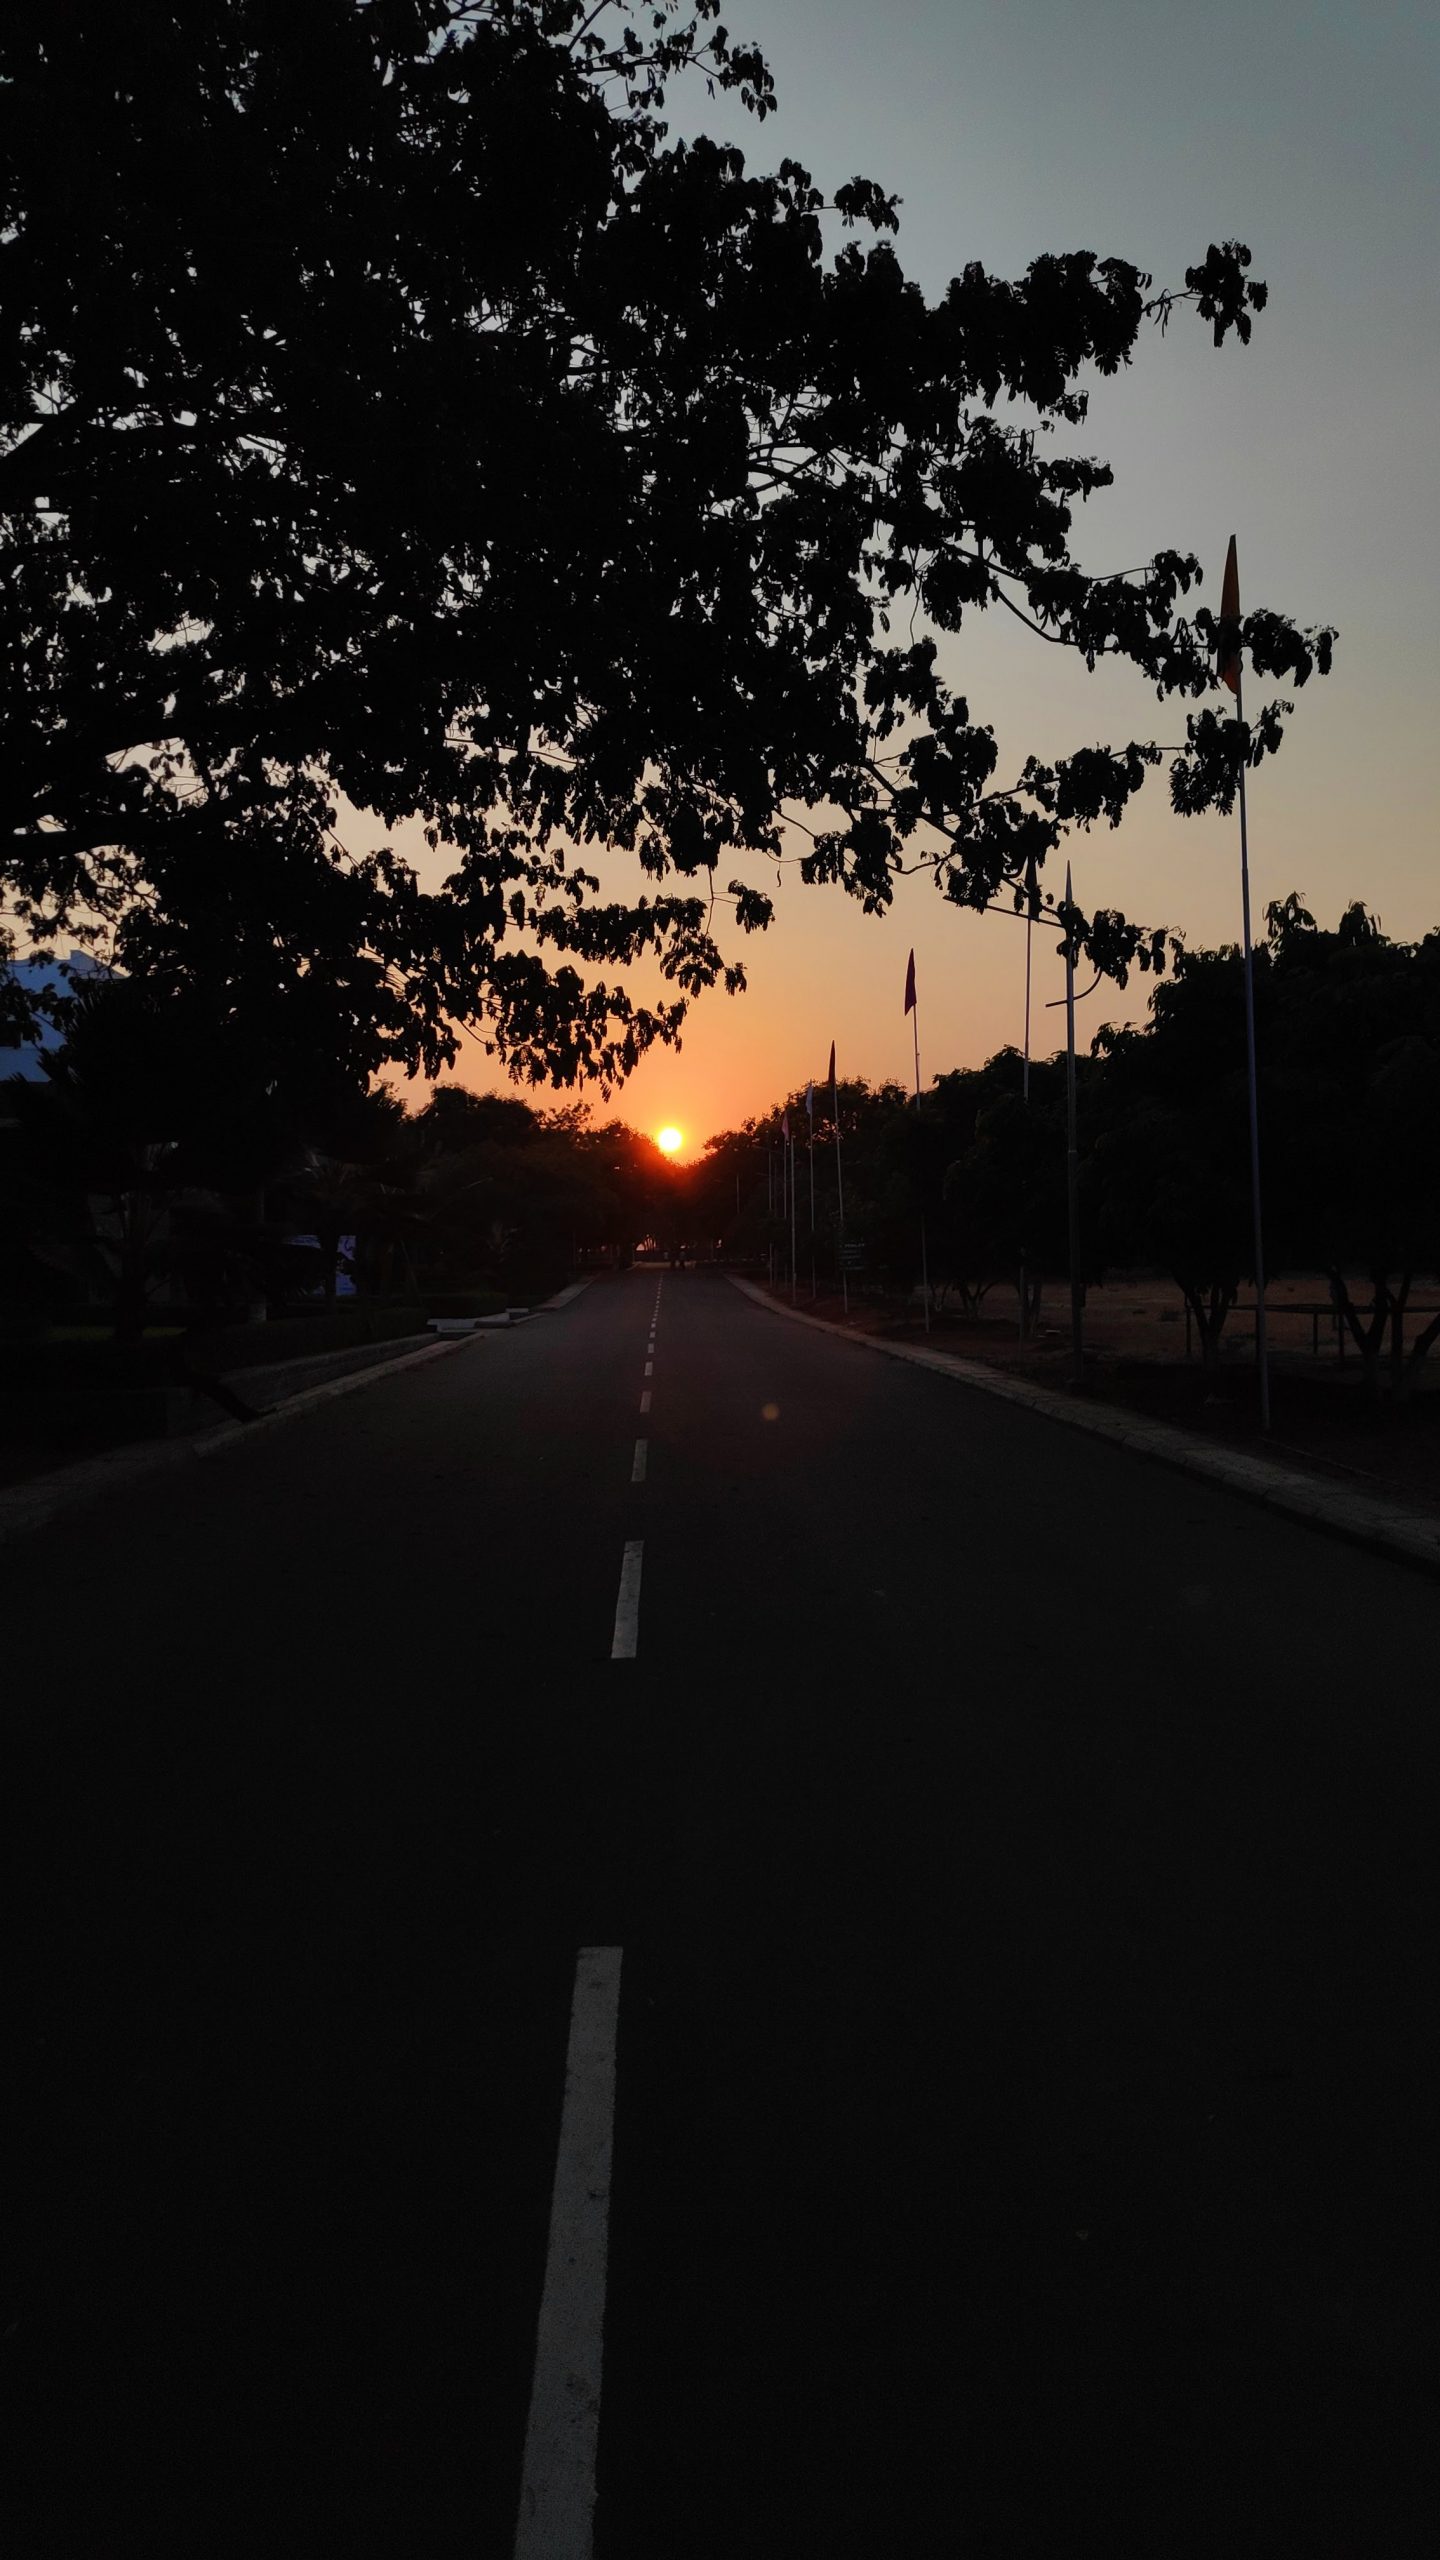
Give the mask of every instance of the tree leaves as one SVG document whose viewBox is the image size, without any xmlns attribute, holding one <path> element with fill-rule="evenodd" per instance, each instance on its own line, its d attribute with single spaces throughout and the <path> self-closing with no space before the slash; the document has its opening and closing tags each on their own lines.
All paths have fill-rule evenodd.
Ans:
<svg viewBox="0 0 1440 2560">
<path fill-rule="evenodd" d="M 1069 825 L 1117 820 L 1158 752 L 1144 741 L 1062 757 L 1041 791 L 995 783 L 993 736 L 940 681 L 934 637 L 999 608 L 1088 663 L 1123 657 L 1158 691 L 1197 699 L 1212 686 L 1213 624 L 1178 611 L 1200 564 L 1172 551 L 1123 576 L 1092 576 L 1074 555 L 1074 510 L 1111 478 L 1104 460 L 1049 453 L 1048 431 L 1084 418 L 1083 377 L 1127 364 L 1142 326 L 1190 299 L 1221 341 L 1265 304 L 1242 243 L 1212 244 L 1178 295 L 1091 249 L 1045 255 L 1013 282 L 968 265 L 932 307 L 895 258 L 896 199 L 861 176 L 825 196 L 798 162 L 756 174 L 734 146 L 666 134 L 667 84 L 696 69 L 763 119 L 775 102 L 764 60 L 717 22 L 716 1 L 320 0 L 300 11 L 219 0 L 196 29 L 164 0 L 64 19 L 23 0 L 0 25 L 0 636 L 19 677 L 0 704 L 0 761 L 11 812 L 4 866 L 23 933 L 108 931 L 120 963 L 269 1020 L 295 986 L 338 1054 L 437 1070 L 467 1027 L 526 1078 L 622 1075 L 704 986 L 741 980 L 720 939 L 666 883 L 726 872 L 740 929 L 760 930 L 769 908 L 743 867 L 781 856 L 792 818 L 817 829 L 801 870 L 879 909 L 924 847 L 942 894 L 974 905 L 1048 857 Z M 1177 808 L 1228 807 L 1238 745 L 1208 710 L 1195 719 L 1171 789 Z M 453 866 L 434 894 L 390 848 L 355 855 L 336 834 L 342 798 L 390 830 L 414 815 Z M 1262 611 L 1244 626 L 1255 672 L 1302 682 L 1329 667 L 1332 640 Z M 1164 944 L 1115 918 L 1080 931 L 1095 964 L 1120 970 Z M 595 974 L 650 955 L 676 996 L 648 1006 Z M 587 864 L 602 848 L 640 875 L 620 895 Z M 1245 752 L 1273 751 L 1286 705 L 1261 709 Z"/>
</svg>

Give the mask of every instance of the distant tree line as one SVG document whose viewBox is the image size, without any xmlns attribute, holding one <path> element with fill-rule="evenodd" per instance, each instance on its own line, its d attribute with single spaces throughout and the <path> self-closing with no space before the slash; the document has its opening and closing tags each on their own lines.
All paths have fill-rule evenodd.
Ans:
<svg viewBox="0 0 1440 2560">
<path fill-rule="evenodd" d="M 13 1334 L 89 1313 L 133 1340 L 149 1322 L 205 1323 L 330 1304 L 343 1278 L 371 1300 L 443 1305 L 489 1293 L 497 1304 L 534 1297 L 588 1264 L 625 1261 L 637 1247 L 789 1264 L 779 1180 L 784 1112 L 796 1137 L 798 1276 L 811 1283 L 809 1130 L 814 1130 L 815 1279 L 832 1285 L 841 1243 L 829 1085 L 816 1079 L 812 1123 L 803 1086 L 678 1168 L 625 1122 L 445 1085 L 418 1108 L 297 1046 L 276 1056 L 194 1005 L 139 980 L 95 977 L 61 1003 L 64 1036 L 38 1081 L 0 1084 L 0 1319 Z M 1370 1388 L 1405 1396 L 1440 1334 L 1440 1318 L 1410 1312 L 1440 1271 L 1440 932 L 1399 943 L 1357 902 L 1326 931 L 1294 894 L 1270 907 L 1255 963 L 1268 1270 L 1320 1272 Z M 1189 1306 L 1204 1360 L 1214 1366 L 1241 1286 L 1253 1279 L 1241 956 L 1230 948 L 1181 952 L 1142 1029 L 1102 1028 L 1077 1063 L 1082 1282 L 1142 1269 L 1169 1273 Z M 910 1292 L 921 1278 L 921 1214 L 937 1301 L 974 1314 L 992 1292 L 1023 1289 L 1030 1324 L 1068 1265 L 1064 1056 L 1031 1060 L 1006 1047 L 980 1067 L 938 1075 L 919 1104 L 898 1084 L 842 1079 L 836 1092 L 845 1187 L 845 1235 L 872 1281 Z"/>
<path fill-rule="evenodd" d="M 1267 1270 L 1320 1272 L 1371 1390 L 1405 1396 L 1440 1334 L 1440 1317 L 1408 1318 L 1412 1299 L 1440 1274 L 1440 930 L 1413 944 L 1391 940 L 1360 902 L 1325 931 L 1295 893 L 1271 906 L 1255 963 Z M 1206 1363 L 1218 1363 L 1225 1323 L 1253 1269 L 1242 960 L 1236 947 L 1179 952 L 1173 977 L 1155 988 L 1144 1028 L 1101 1030 L 1077 1063 L 1082 1275 L 1088 1285 L 1115 1271 L 1165 1270 L 1184 1294 Z M 1038 1317 L 1042 1282 L 1068 1272 L 1065 1058 L 1031 1061 L 1026 1100 L 1022 1056 L 1006 1047 L 980 1067 L 939 1075 L 919 1105 L 898 1085 L 839 1084 L 847 1240 L 863 1248 L 868 1274 L 907 1291 L 920 1280 L 922 1212 L 935 1294 L 973 1312 L 994 1288 L 1025 1289 L 1030 1319 Z M 711 1140 L 694 1189 L 718 1238 L 752 1255 L 774 1240 L 788 1270 L 788 1233 L 767 1210 L 765 1156 L 778 1163 L 782 1113 L 799 1134 L 798 1269 L 809 1284 L 809 1130 L 803 1086 L 769 1112 Z M 839 1234 L 829 1087 L 813 1087 L 819 1275 L 833 1283 Z"/>
</svg>

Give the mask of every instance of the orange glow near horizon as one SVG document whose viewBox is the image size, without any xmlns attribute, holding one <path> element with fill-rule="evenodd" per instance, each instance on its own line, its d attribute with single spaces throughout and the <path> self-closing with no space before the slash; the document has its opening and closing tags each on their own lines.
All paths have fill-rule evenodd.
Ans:
<svg viewBox="0 0 1440 2560">
<path fill-rule="evenodd" d="M 656 1142 L 661 1152 L 669 1157 L 675 1155 L 683 1145 L 683 1134 L 676 1126 L 667 1124 L 658 1131 Z"/>
</svg>

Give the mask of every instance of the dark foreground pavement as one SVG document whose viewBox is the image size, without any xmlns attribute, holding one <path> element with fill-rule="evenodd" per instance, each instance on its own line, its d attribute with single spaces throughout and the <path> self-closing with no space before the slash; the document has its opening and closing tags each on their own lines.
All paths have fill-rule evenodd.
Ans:
<svg viewBox="0 0 1440 2560">
<path fill-rule="evenodd" d="M 510 2557 L 578 1948 L 623 1947 L 596 2544 L 601 2560 L 892 2560 L 892 2555 L 1410 2555 L 1435 2534 L 1438 1591 L 1417 1578 L 1042 1420 L 776 1320 L 709 1274 L 665 1275 L 653 1380 L 641 1380 L 656 1274 L 597 1284 L 566 1311 L 366 1391 L 4 1553 L 10 2130 L 4 2330 L 16 2559 L 149 2560 L 164 2552 Z M 644 1538 L 637 1658 L 609 1659 L 622 1550 Z"/>
</svg>

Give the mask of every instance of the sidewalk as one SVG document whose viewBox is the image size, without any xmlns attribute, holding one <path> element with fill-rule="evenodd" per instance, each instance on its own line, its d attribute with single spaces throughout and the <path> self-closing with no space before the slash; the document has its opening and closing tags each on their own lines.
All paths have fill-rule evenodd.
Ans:
<svg viewBox="0 0 1440 2560">
<path fill-rule="evenodd" d="M 0 1487 L 0 1545 L 107 1494 L 191 1464 L 321 1403 L 354 1391 L 371 1381 L 469 1348 L 469 1339 L 438 1342 L 422 1337 L 399 1337 L 406 1347 L 396 1356 L 394 1343 L 361 1346 L 345 1351 L 229 1373 L 227 1381 L 247 1404 L 267 1394 L 272 1399 L 253 1421 L 221 1421 L 192 1433 L 137 1443 L 58 1465 L 42 1450 L 35 1451 L 35 1465 Z"/>
<path fill-rule="evenodd" d="M 801 1323 L 872 1352 L 921 1366 L 1186 1473 L 1218 1483 L 1248 1499 L 1397 1561 L 1440 1576 L 1440 1519 L 1382 1497 L 1327 1483 L 1322 1478 L 1202 1441 L 1173 1426 L 1140 1419 L 1120 1409 L 1060 1394 L 959 1355 L 856 1332 L 778 1302 L 768 1291 L 732 1272 L 731 1284 L 780 1319 Z"/>
<path fill-rule="evenodd" d="M 354 1391 L 373 1380 L 462 1352 L 488 1337 L 483 1331 L 454 1339 L 417 1335 L 225 1373 L 224 1381 L 246 1405 L 270 1399 L 251 1421 L 218 1421 L 194 1432 L 135 1444 L 56 1466 L 53 1452 L 34 1451 L 34 1466 L 24 1465 L 26 1451 L 10 1453 L 15 1462 L 8 1482 L 0 1481 L 0 1545 L 107 1494 L 212 1456 L 321 1403 Z M 532 1315 L 556 1313 L 573 1303 L 590 1283 L 583 1277 L 531 1310 Z"/>
</svg>

